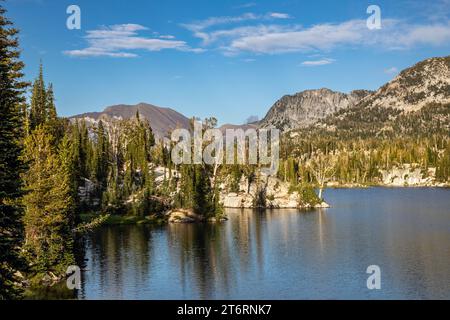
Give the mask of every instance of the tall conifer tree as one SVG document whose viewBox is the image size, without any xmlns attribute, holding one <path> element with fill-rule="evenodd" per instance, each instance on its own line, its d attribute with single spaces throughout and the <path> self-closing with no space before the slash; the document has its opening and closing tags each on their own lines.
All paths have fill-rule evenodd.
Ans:
<svg viewBox="0 0 450 320">
<path fill-rule="evenodd" d="M 46 111 L 48 102 L 47 99 L 47 94 L 44 81 L 43 74 L 43 67 L 41 62 L 40 66 L 38 78 L 34 81 L 32 91 L 30 111 L 30 129 L 33 130 L 40 125 L 45 123 L 47 118 L 47 113 Z"/>
<path fill-rule="evenodd" d="M 60 150 L 58 155 L 53 147 L 53 137 L 41 126 L 34 130 L 32 134 L 26 138 L 25 143 L 26 158 L 31 166 L 25 176 L 26 189 L 28 192 L 25 196 L 23 201 L 26 207 L 24 220 L 25 224 L 25 250 L 32 269 L 36 272 L 46 272 L 51 271 L 60 275 L 64 274 L 67 266 L 74 263 L 72 230 L 74 226 L 73 210 L 74 206 L 71 190 L 70 160 L 68 156 L 69 145 L 61 145 L 64 150 Z"/>
<path fill-rule="evenodd" d="M 24 98 L 23 94 L 27 84 L 21 80 L 23 75 L 21 71 L 24 65 L 19 59 L 19 52 L 17 35 L 18 31 L 12 27 L 12 23 L 5 17 L 6 10 L 0 5 L 0 124 L 0 300 L 16 298 L 20 294 L 15 285 L 16 280 L 14 274 L 22 265 L 19 257 L 22 235 L 22 228 L 21 219 L 23 210 L 17 203 L 22 195 L 22 181 L 20 176 L 25 169 L 24 164 L 21 159 L 22 146 Z"/>
</svg>

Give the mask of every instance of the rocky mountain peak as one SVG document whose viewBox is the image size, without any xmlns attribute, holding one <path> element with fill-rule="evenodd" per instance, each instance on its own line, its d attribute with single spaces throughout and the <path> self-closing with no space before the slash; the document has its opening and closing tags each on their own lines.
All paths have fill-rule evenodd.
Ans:
<svg viewBox="0 0 450 320">
<path fill-rule="evenodd" d="M 333 91 L 326 88 L 314 90 L 307 90 L 291 95 L 286 95 L 275 103 L 261 122 L 261 127 L 276 127 L 282 130 L 302 129 L 311 125 L 320 124 L 323 120 L 335 117 L 343 118 L 346 113 L 354 114 L 356 109 L 363 113 L 368 108 L 388 108 L 397 112 L 412 112 L 420 110 L 425 106 L 436 104 L 450 104 L 450 56 L 427 59 L 418 63 L 413 66 L 402 71 L 392 80 L 374 92 L 366 90 L 353 90 L 349 94 Z"/>
<path fill-rule="evenodd" d="M 377 91 L 365 99 L 366 104 L 372 107 L 389 107 L 407 112 L 420 110 L 423 106 L 433 103 L 440 103 L 444 104 L 450 102 L 450 56 L 438 58 L 431 58 L 420 62 L 415 65 L 400 72 L 394 79 L 383 86 Z"/>
<path fill-rule="evenodd" d="M 354 91 L 348 94 L 333 91 L 327 88 L 312 90 L 307 90 L 291 95 L 287 95 L 283 97 L 275 103 L 261 122 L 261 127 L 268 127 L 273 126 L 283 130 L 287 130 L 307 127 L 332 114 L 340 110 L 351 107 L 357 103 L 363 98 L 370 93 L 370 91 L 360 90 Z"/>
</svg>

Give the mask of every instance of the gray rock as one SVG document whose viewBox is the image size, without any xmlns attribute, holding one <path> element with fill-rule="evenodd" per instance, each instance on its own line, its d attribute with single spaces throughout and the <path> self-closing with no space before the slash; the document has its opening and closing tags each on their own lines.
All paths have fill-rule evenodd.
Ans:
<svg viewBox="0 0 450 320">
<path fill-rule="evenodd" d="M 349 94 L 334 91 L 324 88 L 323 89 L 302 91 L 293 95 L 287 95 L 283 97 L 275 103 L 261 122 L 261 127 L 275 127 L 285 131 L 293 129 L 304 128 L 315 123 L 329 115 L 343 109 L 349 108 L 355 105 L 363 98 L 372 92 L 362 90 L 354 91 Z"/>
</svg>

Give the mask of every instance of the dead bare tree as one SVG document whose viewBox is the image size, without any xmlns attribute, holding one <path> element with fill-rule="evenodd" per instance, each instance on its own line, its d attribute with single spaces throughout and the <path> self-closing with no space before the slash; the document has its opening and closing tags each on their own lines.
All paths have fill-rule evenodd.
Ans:
<svg viewBox="0 0 450 320">
<path fill-rule="evenodd" d="M 321 152 L 316 154 L 312 159 L 308 161 L 307 166 L 309 170 L 316 180 L 318 184 L 319 190 L 319 197 L 322 201 L 322 194 L 327 182 L 334 176 L 336 169 L 336 159 L 333 155 L 329 154 L 324 154 Z"/>
</svg>

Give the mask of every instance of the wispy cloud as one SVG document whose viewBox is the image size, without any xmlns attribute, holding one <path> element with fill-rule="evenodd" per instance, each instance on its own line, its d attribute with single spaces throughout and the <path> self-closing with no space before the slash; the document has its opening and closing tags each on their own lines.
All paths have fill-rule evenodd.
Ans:
<svg viewBox="0 0 450 320">
<path fill-rule="evenodd" d="M 360 19 L 346 21 L 339 23 L 323 23 L 305 27 L 299 24 L 274 23 L 277 21 L 291 18 L 289 14 L 283 13 L 269 13 L 262 15 L 248 13 L 239 16 L 231 17 L 215 17 L 182 26 L 192 31 L 194 36 L 202 40 L 202 46 L 210 46 L 214 45 L 226 55 L 234 55 L 244 52 L 260 54 L 274 54 L 292 52 L 304 52 L 304 53 L 329 51 L 338 47 L 373 47 L 384 50 L 408 49 L 416 46 L 425 45 L 438 46 L 450 43 L 450 22 L 446 20 L 424 24 L 410 24 L 404 21 L 384 18 L 381 30 L 368 30 L 366 20 Z"/>
<path fill-rule="evenodd" d="M 142 25 L 134 24 L 125 24 L 109 26 L 87 31 L 84 37 L 87 44 L 85 48 L 63 51 L 67 55 L 77 57 L 91 57 L 100 56 L 126 58 L 136 57 L 143 51 L 174 50 L 199 53 L 211 48 L 217 50 L 228 56 L 234 56 L 241 53 L 262 54 L 277 54 L 294 52 L 309 53 L 327 53 L 339 47 L 350 48 L 359 48 L 368 47 L 384 50 L 402 50 L 414 48 L 421 46 L 441 46 L 450 44 L 450 23 L 448 19 L 419 24 L 412 24 L 402 20 L 383 18 L 381 30 L 368 30 L 365 20 L 361 19 L 344 21 L 339 23 L 321 23 L 306 27 L 299 24 L 291 23 L 291 17 L 288 13 L 270 12 L 264 14 L 246 13 L 234 16 L 213 17 L 180 25 L 184 28 L 192 32 L 193 37 L 201 40 L 200 48 L 194 48 L 185 41 L 176 39 L 174 35 L 161 35 L 155 32 L 148 32 L 149 35 L 141 35 L 149 30 Z"/>
<path fill-rule="evenodd" d="M 159 38 L 164 39 L 175 39 L 175 36 L 171 35 L 160 35 Z"/>
<path fill-rule="evenodd" d="M 244 51 L 248 51 L 258 53 L 280 53 L 301 51 L 306 52 L 317 50 L 328 50 L 342 43 L 351 44 L 357 43 L 363 39 L 363 33 L 359 32 L 362 27 L 358 22 L 349 21 L 338 25 L 327 24 L 317 25 L 305 29 L 298 25 L 294 26 L 272 26 L 272 30 L 268 30 L 260 27 L 257 33 L 240 37 L 232 40 L 228 49 L 235 52 Z"/>
<path fill-rule="evenodd" d="M 398 73 L 398 68 L 394 67 L 390 67 L 392 68 L 388 68 L 384 70 L 384 74 L 385 73 L 390 75 Z"/>
<path fill-rule="evenodd" d="M 237 5 L 232 8 L 236 9 L 243 9 L 247 8 L 254 7 L 257 5 L 255 2 L 248 2 L 250 3 L 246 3 L 239 5 Z"/>
<path fill-rule="evenodd" d="M 188 29 L 196 31 L 199 30 L 203 30 L 207 28 L 223 24 L 237 23 L 245 21 L 256 20 L 260 18 L 260 16 L 252 13 L 247 13 L 237 16 L 231 16 L 213 17 L 207 18 L 207 19 L 188 24 L 181 24 Z"/>
<path fill-rule="evenodd" d="M 303 66 L 307 66 L 311 67 L 318 66 L 326 65 L 334 63 L 337 60 L 329 58 L 323 58 L 325 59 L 315 60 L 304 61 L 300 64 Z"/>
<path fill-rule="evenodd" d="M 189 47 L 185 41 L 172 40 L 175 38 L 164 36 L 157 38 L 146 37 L 137 35 L 139 31 L 149 30 L 145 27 L 137 24 L 122 24 L 102 28 L 95 30 L 89 30 L 84 37 L 88 45 L 85 49 L 67 50 L 63 54 L 74 57 L 96 57 L 133 58 L 138 56 L 137 50 L 154 51 L 158 51 L 166 49 L 172 49 L 182 51 L 200 52 L 204 49 L 196 49 Z"/>
<path fill-rule="evenodd" d="M 207 45 L 217 40 L 221 37 L 232 37 L 254 34 L 250 31 L 258 32 L 256 26 L 248 25 L 241 28 L 238 27 L 234 29 L 227 29 L 211 30 L 214 28 L 221 25 L 225 25 L 247 23 L 290 18 L 290 15 L 283 13 L 272 13 L 262 14 L 246 13 L 238 16 L 232 16 L 212 17 L 191 23 L 181 24 L 181 26 L 193 32 L 193 36 L 203 40 L 203 44 Z M 264 24 L 262 27 L 265 28 Z"/>
<path fill-rule="evenodd" d="M 397 42 L 400 47 L 410 47 L 414 45 L 420 44 L 425 45 L 433 45 L 435 46 L 447 43 L 450 43 L 450 21 L 446 24 L 421 25 L 405 26 L 400 26 L 399 30 L 394 34 L 390 37 L 386 35 L 387 40 L 391 42 L 389 43 L 394 46 Z"/>
<path fill-rule="evenodd" d="M 434 22 L 438 21 L 449 20 L 450 18 L 450 0 L 435 0 L 433 1 L 408 1 L 409 10 L 414 13 L 415 18 L 419 18 Z"/>
<path fill-rule="evenodd" d="M 281 13 L 273 12 L 274 13 L 269 13 L 269 16 L 276 19 L 290 19 L 291 17 L 290 15 L 285 13 Z"/>
</svg>

